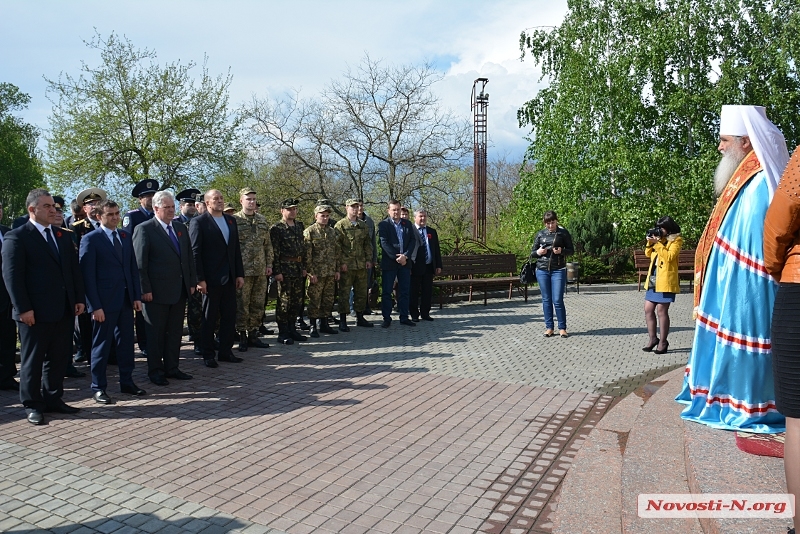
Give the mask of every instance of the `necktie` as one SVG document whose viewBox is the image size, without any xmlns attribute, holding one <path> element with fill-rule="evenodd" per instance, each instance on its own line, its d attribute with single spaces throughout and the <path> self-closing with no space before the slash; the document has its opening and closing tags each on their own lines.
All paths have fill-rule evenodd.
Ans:
<svg viewBox="0 0 800 534">
<path fill-rule="evenodd" d="M 59 261 L 60 263 L 60 257 L 58 248 L 54 239 L 52 235 L 51 230 L 50 228 L 45 228 L 46 237 L 49 244 L 50 245 Z"/>
<path fill-rule="evenodd" d="M 425 233 L 425 229 L 426 228 L 423 227 L 419 228 L 419 232 L 421 240 L 422 245 L 421 250 L 422 248 L 422 258 L 425 264 L 426 262 L 427 264 L 427 243 Z"/>
<path fill-rule="evenodd" d="M 121 243 L 119 239 L 116 231 L 112 231 L 113 241 L 115 250 L 120 260 L 122 260 L 123 256 L 122 247 Z"/>
<path fill-rule="evenodd" d="M 172 229 L 172 228 L 170 224 L 167 228 L 169 236 L 172 242 L 175 247 L 176 251 L 180 254 L 180 246 L 178 241 Z"/>
</svg>

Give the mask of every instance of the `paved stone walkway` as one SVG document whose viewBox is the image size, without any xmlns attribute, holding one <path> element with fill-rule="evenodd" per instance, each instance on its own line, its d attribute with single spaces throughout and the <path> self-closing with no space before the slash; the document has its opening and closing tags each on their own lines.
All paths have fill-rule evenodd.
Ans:
<svg viewBox="0 0 800 534">
<path fill-rule="evenodd" d="M 117 405 L 100 407 L 89 400 L 89 379 L 66 379 L 65 401 L 84 409 L 75 416 L 51 415 L 43 428 L 26 423 L 17 395 L 0 391 L 0 532 L 341 532 L 345 533 L 466 532 L 549 532 L 560 484 L 586 434 L 618 397 L 686 361 L 692 334 L 689 295 L 681 295 L 672 310 L 671 352 L 661 356 L 643 353 L 642 293 L 583 287 L 581 294 L 570 291 L 566 301 L 571 338 L 544 338 L 539 299 L 457 304 L 434 312 L 435 321 L 410 328 L 394 323 L 390 329 L 358 329 L 291 346 L 247 351 L 245 362 L 208 369 L 185 348 L 182 369 L 196 378 L 159 388 L 146 381 L 144 361 L 138 360 L 134 378 L 150 395 L 138 399 L 109 390 Z"/>
</svg>

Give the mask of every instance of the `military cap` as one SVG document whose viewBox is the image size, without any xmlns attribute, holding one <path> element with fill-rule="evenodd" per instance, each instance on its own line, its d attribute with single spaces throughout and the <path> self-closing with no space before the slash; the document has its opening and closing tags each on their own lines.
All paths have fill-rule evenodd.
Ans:
<svg viewBox="0 0 800 534">
<path fill-rule="evenodd" d="M 228 210 L 236 211 L 237 208 L 231 203 L 225 203 L 224 206 L 224 210 L 222 211 L 230 211 Z"/>
<path fill-rule="evenodd" d="M 297 207 L 299 203 L 296 199 L 289 198 L 284 200 L 281 204 L 281 209 L 286 209 L 294 207 Z"/>
<path fill-rule="evenodd" d="M 197 197 L 201 195 L 200 189 L 190 188 L 181 191 L 175 195 L 176 200 L 183 203 L 186 202 L 197 202 Z"/>
<path fill-rule="evenodd" d="M 361 203 L 361 201 L 359 199 L 351 198 L 346 200 L 345 206 L 360 205 Z"/>
<path fill-rule="evenodd" d="M 240 190 L 240 197 L 245 195 L 252 194 L 257 194 L 257 193 L 254 189 L 249 187 L 245 187 Z"/>
<path fill-rule="evenodd" d="M 136 184 L 132 191 L 132 196 L 138 198 L 144 196 L 148 194 L 153 194 L 158 191 L 159 187 L 158 181 L 151 179 L 143 180 Z"/>
<path fill-rule="evenodd" d="M 329 206 L 333 204 L 330 200 L 326 198 L 322 198 L 317 201 L 317 206 L 322 205 L 327 205 Z"/>
<path fill-rule="evenodd" d="M 79 193 L 76 199 L 77 203 L 82 206 L 90 202 L 99 201 L 104 201 L 107 197 L 107 193 L 103 190 L 99 188 L 89 188 Z M 62 204 L 63 207 L 63 201 Z"/>
<path fill-rule="evenodd" d="M 332 212 L 332 208 L 328 205 L 320 204 L 315 207 L 314 211 L 315 215 L 317 213 L 328 212 L 328 213 Z"/>
<path fill-rule="evenodd" d="M 53 196 L 52 196 L 54 203 L 55 208 L 64 210 L 63 209 L 64 205 L 64 201 L 63 197 L 55 195 Z"/>
</svg>

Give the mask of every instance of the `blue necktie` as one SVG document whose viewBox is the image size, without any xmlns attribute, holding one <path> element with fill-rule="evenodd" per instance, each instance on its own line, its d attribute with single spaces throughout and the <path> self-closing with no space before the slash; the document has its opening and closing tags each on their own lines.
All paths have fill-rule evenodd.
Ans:
<svg viewBox="0 0 800 534">
<path fill-rule="evenodd" d="M 60 257 L 58 248 L 51 232 L 51 228 L 45 228 L 46 237 L 49 244 L 50 245 L 59 261 L 60 263 Z"/>
<path fill-rule="evenodd" d="M 419 228 L 419 233 L 421 240 L 421 244 L 422 244 L 421 248 L 423 253 L 422 258 L 424 263 L 427 263 L 427 245 L 425 233 L 425 229 L 426 228 L 423 227 Z"/>
<path fill-rule="evenodd" d="M 122 261 L 123 257 L 122 247 L 121 242 L 120 242 L 116 231 L 112 231 L 112 233 L 114 245 L 115 250 L 120 260 Z"/>
<path fill-rule="evenodd" d="M 176 251 L 180 254 L 180 246 L 178 241 L 172 229 L 171 225 L 170 224 L 167 228 L 169 236 L 172 242 L 175 247 Z"/>
</svg>

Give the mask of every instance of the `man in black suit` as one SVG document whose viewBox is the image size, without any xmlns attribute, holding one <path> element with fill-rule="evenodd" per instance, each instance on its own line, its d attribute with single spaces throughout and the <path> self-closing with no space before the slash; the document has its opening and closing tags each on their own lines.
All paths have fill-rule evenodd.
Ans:
<svg viewBox="0 0 800 534">
<path fill-rule="evenodd" d="M 134 310 L 141 311 L 142 307 L 139 274 L 132 242 L 132 236 L 125 231 L 116 229 L 121 217 L 119 207 L 114 201 L 104 200 L 97 207 L 100 214 L 101 227 L 85 235 L 81 241 L 79 260 L 86 288 L 87 307 L 92 319 L 91 369 L 93 398 L 99 404 L 109 404 L 114 403 L 106 393 L 107 383 L 106 370 L 112 345 L 116 348 L 116 354 L 121 392 L 139 396 L 146 393 L 133 383 L 132 374 L 134 367 Z"/>
<path fill-rule="evenodd" d="M 43 412 L 76 413 L 80 409 L 68 406 L 62 399 L 64 371 L 71 356 L 71 336 L 74 317 L 82 313 L 85 307 L 84 287 L 73 242 L 66 232 L 55 226 L 57 215 L 53 198 L 45 189 L 34 189 L 27 195 L 26 204 L 30 219 L 24 226 L 5 234 L 2 252 L 3 277 L 13 305 L 13 317 L 19 324 L 21 346 L 20 399 L 26 409 L 28 421 L 37 425 L 44 424 Z"/>
<path fill-rule="evenodd" d="M 236 290 L 244 286 L 244 274 L 237 223 L 233 217 L 224 213 L 225 206 L 222 194 L 217 190 L 210 190 L 204 195 L 207 212 L 194 218 L 189 228 L 197 273 L 198 289 L 203 295 L 202 349 L 205 365 L 213 368 L 218 366 L 215 356 L 213 341 L 215 325 L 219 317 L 219 348 L 217 360 L 235 363 L 243 361 L 232 353 L 235 331 L 236 309 Z"/>
<path fill-rule="evenodd" d="M 423 209 L 419 209 L 414 212 L 415 228 L 420 239 L 420 245 L 411 271 L 410 302 L 409 310 L 413 321 L 417 323 L 420 319 L 428 321 L 434 321 L 430 314 L 432 304 L 433 282 L 434 276 L 441 274 L 442 266 L 441 254 L 438 237 L 436 230 L 427 226 L 427 212 Z"/>
<path fill-rule="evenodd" d="M 388 217 L 379 223 L 378 230 L 380 245 L 382 252 L 381 262 L 382 280 L 382 302 L 383 328 L 387 328 L 391 325 L 392 295 L 395 278 L 398 283 L 398 309 L 401 324 L 409 326 L 417 326 L 408 316 L 409 310 L 410 274 L 413 259 L 417 252 L 417 240 L 414 234 L 415 230 L 412 224 L 406 219 L 401 219 L 401 206 L 398 200 L 390 200 L 387 209 Z"/>
<path fill-rule="evenodd" d="M 4 235 L 12 229 L 0 224 L 0 389 L 19 391 L 19 383 L 13 378 L 17 373 L 15 358 L 17 333 L 16 324 L 12 317 L 12 308 L 11 301 L 2 277 L 2 250 Z M 0 220 L 2 220 L 3 214 L 2 204 L 0 202 Z"/>
<path fill-rule="evenodd" d="M 178 368 L 184 313 L 187 298 L 194 292 L 197 281 L 188 232 L 182 223 L 174 221 L 175 203 L 173 195 L 166 191 L 158 191 L 153 198 L 155 217 L 137 225 L 133 234 L 134 249 L 140 277 L 144 317 L 148 343 L 148 376 L 154 384 L 162 386 L 168 385 L 167 378 L 185 380 L 193 378 Z"/>
</svg>

